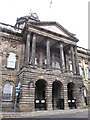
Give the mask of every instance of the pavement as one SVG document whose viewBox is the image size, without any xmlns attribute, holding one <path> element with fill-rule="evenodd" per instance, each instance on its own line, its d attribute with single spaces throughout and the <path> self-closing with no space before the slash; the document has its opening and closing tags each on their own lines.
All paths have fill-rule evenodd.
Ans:
<svg viewBox="0 0 90 120">
<path fill-rule="evenodd" d="M 75 114 L 73 113 L 77 114 L 75 113 L 87 112 L 88 114 L 88 109 L 71 109 L 67 110 L 56 110 L 46 111 L 48 110 L 44 111 L 40 111 L 28 112 L 1 112 L 0 114 L 1 118 L 29 118 L 43 116 L 41 117 L 45 116 L 49 116 L 56 115 L 61 114 L 59 115 L 70 114 Z"/>
</svg>

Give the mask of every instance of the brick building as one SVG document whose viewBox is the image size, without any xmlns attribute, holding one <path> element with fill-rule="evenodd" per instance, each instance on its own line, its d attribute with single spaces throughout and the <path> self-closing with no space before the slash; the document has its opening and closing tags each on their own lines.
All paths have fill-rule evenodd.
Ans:
<svg viewBox="0 0 90 120">
<path fill-rule="evenodd" d="M 16 96 L 16 86 L 20 87 L 20 92 L 17 97 L 17 110 L 20 111 L 25 111 L 46 110 L 65 109 L 82 108 L 85 106 L 83 96 L 83 86 L 86 86 L 87 91 L 86 95 L 88 92 L 88 86 L 87 88 L 88 81 L 86 71 L 86 65 L 89 74 L 90 56 L 90 51 L 82 48 L 78 47 L 77 46 L 78 39 L 73 34 L 68 31 L 58 23 L 56 22 L 44 22 L 40 21 L 36 15 L 37 14 L 34 14 L 30 16 L 25 16 L 18 19 L 15 25 L 15 26 L 8 25 L 3 23 L 0 24 L 0 30 L 1 28 L 0 34 L 1 38 L 0 43 L 0 72 L 1 76 L 0 89 L 1 93 L 0 97 L 1 97 L 0 101 L 2 106 L 1 106 L 3 111 L 14 111 Z"/>
</svg>

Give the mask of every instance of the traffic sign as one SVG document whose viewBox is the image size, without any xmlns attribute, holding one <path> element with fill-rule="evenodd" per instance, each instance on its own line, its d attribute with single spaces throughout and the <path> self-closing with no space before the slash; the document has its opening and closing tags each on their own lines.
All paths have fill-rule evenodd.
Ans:
<svg viewBox="0 0 90 120">
<path fill-rule="evenodd" d="M 16 87 L 16 92 L 19 93 L 20 92 L 20 88 Z"/>
</svg>

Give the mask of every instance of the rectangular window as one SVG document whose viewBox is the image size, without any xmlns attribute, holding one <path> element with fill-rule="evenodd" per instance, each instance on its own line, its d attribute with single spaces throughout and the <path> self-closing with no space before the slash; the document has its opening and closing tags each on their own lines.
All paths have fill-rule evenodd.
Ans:
<svg viewBox="0 0 90 120">
<path fill-rule="evenodd" d="M 70 71 L 72 71 L 72 63 L 70 63 Z"/>
<path fill-rule="evenodd" d="M 60 69 L 60 65 L 59 62 L 56 62 L 55 64 L 55 68 L 56 68 Z"/>
</svg>

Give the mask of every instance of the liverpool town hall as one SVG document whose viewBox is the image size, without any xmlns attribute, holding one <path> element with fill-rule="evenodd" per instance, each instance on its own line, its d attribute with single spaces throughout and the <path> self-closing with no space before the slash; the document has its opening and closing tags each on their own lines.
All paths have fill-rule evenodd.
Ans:
<svg viewBox="0 0 90 120">
<path fill-rule="evenodd" d="M 63 26 L 56 22 L 48 21 L 39 21 L 37 14 L 33 13 L 33 14 L 26 16 L 18 18 L 16 22 L 15 26 L 9 25 L 4 23 L 0 23 L 0 79 L 0 100 L 2 111 L 19 111 L 21 112 L 41 110 L 46 110 L 69 109 L 80 109 L 88 106 L 88 81 L 90 77 L 90 50 L 82 48 L 77 46 L 77 42 L 79 41 L 75 36 L 75 34 L 71 33 L 63 27 Z"/>
</svg>

